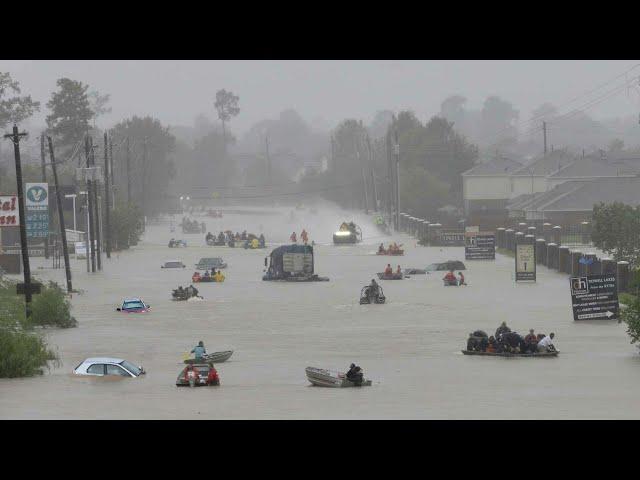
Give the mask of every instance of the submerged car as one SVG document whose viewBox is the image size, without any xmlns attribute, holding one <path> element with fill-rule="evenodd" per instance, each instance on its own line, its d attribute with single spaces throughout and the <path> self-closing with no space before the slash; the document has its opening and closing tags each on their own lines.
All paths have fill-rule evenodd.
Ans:
<svg viewBox="0 0 640 480">
<path fill-rule="evenodd" d="M 143 368 L 125 360 L 117 358 L 103 357 L 98 357 L 94 358 L 88 358 L 82 362 L 74 369 L 74 373 L 78 375 L 103 376 L 112 376 L 137 377 L 146 373 Z"/>
<path fill-rule="evenodd" d="M 209 270 L 212 268 L 222 269 L 227 267 L 227 264 L 223 262 L 222 258 L 218 257 L 202 257 L 196 265 L 197 270 Z"/>
<path fill-rule="evenodd" d="M 439 271 L 466 270 L 464 263 L 460 261 L 449 260 L 445 262 L 439 263 L 435 263 L 431 264 L 424 270 L 428 271 L 426 272 Z"/>
<path fill-rule="evenodd" d="M 150 305 L 144 303 L 141 299 L 137 298 L 132 298 L 123 300 L 122 306 L 115 309 L 118 311 L 129 313 L 142 313 L 146 312 L 150 309 Z"/>
<path fill-rule="evenodd" d="M 167 261 L 160 267 L 163 268 L 185 268 L 186 266 L 181 261 L 175 260 L 169 260 L 171 261 Z"/>
</svg>

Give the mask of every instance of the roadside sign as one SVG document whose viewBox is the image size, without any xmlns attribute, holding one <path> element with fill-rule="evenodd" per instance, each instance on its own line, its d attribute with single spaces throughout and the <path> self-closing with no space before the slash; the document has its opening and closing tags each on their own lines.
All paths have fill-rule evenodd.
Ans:
<svg viewBox="0 0 640 480">
<path fill-rule="evenodd" d="M 32 238 L 45 238 L 49 236 L 49 206 L 48 183 L 25 183 L 25 222 L 27 237 Z"/>
<path fill-rule="evenodd" d="M 462 231 L 439 231 L 438 234 L 438 244 L 441 246 L 464 246 L 465 243 L 464 234 Z"/>
<path fill-rule="evenodd" d="M 531 244 L 525 244 L 521 243 L 516 245 L 515 260 L 515 281 L 536 281 L 536 270 L 535 249 L 535 245 Z"/>
<path fill-rule="evenodd" d="M 17 195 L 0 195 L 0 227 L 5 227 L 9 226 L 13 227 L 20 226 L 20 219 Z"/>
<path fill-rule="evenodd" d="M 472 231 L 465 233 L 465 260 L 495 260 L 495 232 L 486 232 Z"/>
<path fill-rule="evenodd" d="M 40 294 L 41 290 L 42 284 L 38 282 L 32 282 L 30 285 L 30 290 L 32 294 Z M 18 283 L 17 286 L 17 293 L 18 295 L 22 295 L 26 294 L 27 289 L 25 283 Z"/>
<path fill-rule="evenodd" d="M 601 275 L 592 275 L 570 278 L 570 288 L 571 292 L 574 321 L 581 320 L 610 319 L 614 319 L 618 318 L 619 310 L 619 306 L 616 277 L 616 274 L 605 274 Z"/>
</svg>

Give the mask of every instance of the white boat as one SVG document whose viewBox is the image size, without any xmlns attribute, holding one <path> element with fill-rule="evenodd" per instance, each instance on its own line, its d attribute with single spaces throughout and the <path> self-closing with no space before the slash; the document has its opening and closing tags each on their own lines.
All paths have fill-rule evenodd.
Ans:
<svg viewBox="0 0 640 480">
<path fill-rule="evenodd" d="M 355 387 L 356 385 L 347 379 L 345 373 L 312 367 L 307 367 L 305 370 L 306 375 L 310 383 L 316 386 L 336 388 L 340 388 Z M 371 380 L 363 379 L 361 386 L 371 386 L 372 382 Z"/>
</svg>

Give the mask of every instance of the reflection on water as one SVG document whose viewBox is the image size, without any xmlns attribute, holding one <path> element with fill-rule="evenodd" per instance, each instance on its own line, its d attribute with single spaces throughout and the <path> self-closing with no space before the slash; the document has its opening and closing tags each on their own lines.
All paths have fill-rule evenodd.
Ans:
<svg viewBox="0 0 640 480">
<path fill-rule="evenodd" d="M 465 257 L 462 248 L 417 248 L 415 240 L 405 236 L 381 237 L 362 214 L 348 215 L 325 206 L 317 214 L 296 210 L 296 223 L 289 223 L 289 209 L 278 209 L 278 215 L 227 214 L 221 219 L 201 218 L 213 234 L 225 230 L 256 232 L 262 223 L 268 244 L 286 243 L 291 232 L 306 229 L 316 244 L 315 272 L 330 277 L 330 282 L 295 284 L 263 282 L 264 258 L 271 251 L 205 246 L 204 235 L 170 233 L 168 223 L 149 226 L 142 242 L 135 248 L 103 260 L 104 272 L 87 275 L 85 262 L 72 260 L 75 284 L 85 292 L 72 298 L 79 328 L 47 331 L 48 341 L 59 350 L 63 364 L 42 377 L 0 380 L 0 418 L 563 418 L 640 418 L 638 403 L 640 357 L 617 321 L 575 323 L 572 319 L 567 277 L 540 267 L 537 285 L 513 283 L 513 259 L 499 255 L 495 262 L 467 262 L 467 288 L 443 288 L 440 274 L 420 275 L 401 281 L 381 281 L 388 304 L 359 306 L 359 290 L 390 261 L 372 254 L 380 241 L 403 243 L 406 256 L 393 258 L 394 266 L 423 268 L 430 263 Z M 479 328 L 491 332 L 504 320 L 516 331 L 556 332 L 555 344 L 562 353 L 557 359 L 513 359 L 461 356 L 469 332 Z M 230 360 L 217 366 L 222 384 L 220 388 L 177 388 L 174 381 L 183 366 L 181 357 L 202 339 L 208 351 L 235 350 Z M 374 382 L 371 389 L 327 389 L 308 387 L 304 371 L 306 365 L 342 370 L 355 361 Z M 172 302 L 171 289 L 189 284 L 195 263 L 204 256 L 221 256 L 229 265 L 224 283 L 198 284 L 203 302 Z M 85 357 L 113 355 L 144 366 L 147 374 L 141 378 L 79 377 L 70 373 Z M 333 247 L 330 236 L 343 220 L 353 220 L 363 228 L 364 245 Z M 153 307 L 145 316 L 115 312 L 124 297 L 138 296 Z M 63 284 L 64 270 L 36 269 L 41 280 L 56 279 Z M 172 259 L 182 260 L 188 268 L 177 270 L 160 270 L 162 262 Z M 170 237 L 186 239 L 188 248 L 168 249 Z M 34 259 L 35 266 L 50 266 L 41 259 Z"/>
</svg>

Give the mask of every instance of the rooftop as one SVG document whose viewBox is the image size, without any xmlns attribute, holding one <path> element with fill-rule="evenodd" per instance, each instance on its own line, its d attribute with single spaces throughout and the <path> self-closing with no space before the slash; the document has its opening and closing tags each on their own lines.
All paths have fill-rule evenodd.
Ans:
<svg viewBox="0 0 640 480">
<path fill-rule="evenodd" d="M 522 167 L 522 164 L 514 160 L 504 157 L 497 157 L 487 162 L 481 163 L 462 173 L 463 176 L 486 175 L 508 175 Z"/>
</svg>

